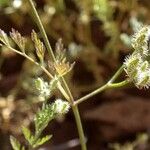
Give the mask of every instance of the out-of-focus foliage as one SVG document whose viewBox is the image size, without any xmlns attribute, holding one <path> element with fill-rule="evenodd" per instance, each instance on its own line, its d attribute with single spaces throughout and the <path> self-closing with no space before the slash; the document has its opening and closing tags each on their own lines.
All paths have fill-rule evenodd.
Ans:
<svg viewBox="0 0 150 150">
<path fill-rule="evenodd" d="M 21 146 L 21 145 L 17 140 L 16 138 L 15 140 L 15 138 L 11 136 L 10 139 L 13 150 L 25 150 L 25 148 Z"/>
<path fill-rule="evenodd" d="M 4 6 L 8 4 L 9 2 L 9 0 L 0 0 L 0 6 Z"/>
<path fill-rule="evenodd" d="M 112 149 L 117 150 L 134 150 L 138 148 L 139 147 L 143 147 L 145 150 L 144 146 L 147 142 L 148 144 L 148 139 L 149 139 L 148 135 L 144 133 L 140 134 L 139 134 L 133 142 L 128 142 L 122 145 L 118 143 L 113 144 L 109 147 L 112 147 Z"/>
</svg>

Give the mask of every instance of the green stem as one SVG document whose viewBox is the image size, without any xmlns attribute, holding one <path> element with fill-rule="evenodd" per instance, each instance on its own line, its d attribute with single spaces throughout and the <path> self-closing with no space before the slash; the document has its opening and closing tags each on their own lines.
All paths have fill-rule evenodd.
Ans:
<svg viewBox="0 0 150 150">
<path fill-rule="evenodd" d="M 45 43 L 45 45 L 47 49 L 50 56 L 52 57 L 53 61 L 55 61 L 55 57 L 50 44 L 46 33 L 40 18 L 38 14 L 36 9 L 32 0 L 28 0 L 29 3 L 32 10 L 33 15 L 36 23 L 42 35 L 43 39 Z"/>
<path fill-rule="evenodd" d="M 74 104 L 75 105 L 77 105 L 83 102 L 97 94 L 107 89 L 108 88 L 108 84 L 106 84 L 104 85 L 90 93 L 75 101 Z"/>
<path fill-rule="evenodd" d="M 79 99 L 74 102 L 74 105 L 77 105 L 84 101 L 85 101 L 90 98 L 99 93 L 109 88 L 116 88 L 121 87 L 129 83 L 129 81 L 127 80 L 117 83 L 113 83 L 122 72 L 124 68 L 124 65 L 122 65 L 112 77 L 107 83 L 99 88 L 88 94 Z"/>
<path fill-rule="evenodd" d="M 36 65 L 40 67 L 43 71 L 49 78 L 53 78 L 53 75 L 43 66 L 27 55 L 26 54 L 19 51 L 11 47 L 6 45 L 6 47 L 13 51 L 14 52 L 24 57 Z M 67 99 L 69 102 L 70 98 L 66 92 L 63 88 L 61 84 L 59 82 L 58 87 L 58 88 L 66 99 Z"/>
<path fill-rule="evenodd" d="M 69 97 L 70 97 L 70 102 L 73 106 L 74 100 L 73 96 L 69 88 L 67 83 L 63 77 L 61 77 L 63 83 L 67 92 Z"/>
<path fill-rule="evenodd" d="M 56 59 L 55 56 L 53 52 L 49 41 L 44 28 L 39 16 L 32 0 L 26 0 L 29 2 L 34 18 L 36 23 L 41 33 L 44 40 L 45 46 L 46 44 L 47 49 L 53 60 L 55 63 Z M 67 89 L 69 89 L 67 84 L 63 77 L 62 76 L 62 80 L 67 91 L 68 91 L 68 95 L 70 96 L 71 103 L 73 103 L 73 98 L 71 93 L 70 90 Z M 66 99 L 66 94 L 65 97 Z"/>
<path fill-rule="evenodd" d="M 41 131 L 36 132 L 34 138 L 34 142 L 33 140 L 32 146 L 34 146 L 34 143 L 35 145 L 37 141 L 40 137 L 42 133 L 45 128 L 46 127 L 43 127 L 39 130 Z"/>
<path fill-rule="evenodd" d="M 109 84 L 108 88 L 117 88 L 122 87 L 130 83 L 130 81 L 128 80 L 124 80 L 124 81 L 117 83 L 115 83 Z"/>
<path fill-rule="evenodd" d="M 34 148 L 33 149 L 34 146 L 37 142 L 42 134 L 43 130 L 47 127 L 43 126 L 38 132 L 36 130 L 34 137 L 34 142 L 33 140 L 32 145 L 29 145 L 29 149 L 27 150 L 33 150 Z M 49 121 L 51 121 L 50 119 Z"/>
<path fill-rule="evenodd" d="M 75 104 L 74 99 L 70 90 L 64 78 L 62 78 L 62 80 L 64 84 L 66 90 L 70 98 L 70 101 L 73 112 L 75 119 L 78 131 L 80 142 L 82 150 L 87 150 L 85 138 L 83 129 L 81 120 L 80 115 L 78 108 L 78 106 L 76 106 L 75 107 L 74 102 Z"/>
<path fill-rule="evenodd" d="M 14 52 L 24 57 L 31 62 L 36 65 L 40 67 L 43 71 L 44 72 L 48 75 L 49 78 L 53 78 L 53 76 L 47 69 L 37 62 L 32 58 L 27 55 L 28 54 L 23 53 L 18 50 L 15 49 L 11 47 L 6 45 L 6 47 L 13 51 Z"/>
<path fill-rule="evenodd" d="M 64 78 L 62 76 L 62 81 L 64 85 L 69 97 L 70 103 L 72 105 L 72 109 L 75 117 L 76 123 L 78 129 L 80 141 L 82 149 L 82 150 L 86 150 L 86 146 L 84 138 L 84 134 L 81 121 L 80 116 L 78 109 L 78 107 L 73 105 L 74 104 L 74 100 L 71 92 Z M 52 50 L 51 46 L 47 37 L 46 33 L 42 24 L 39 16 L 32 0 L 28 0 L 29 3 L 33 14 L 34 16 L 34 18 L 39 28 L 41 33 L 44 40 L 44 42 L 46 46 L 48 51 L 52 58 L 55 63 L 56 59 Z"/>
<path fill-rule="evenodd" d="M 123 64 L 111 78 L 109 81 L 109 83 L 113 83 L 118 77 L 122 72 L 124 70 L 124 66 Z"/>
<path fill-rule="evenodd" d="M 81 146 L 82 150 L 87 150 L 86 145 L 86 139 L 85 138 L 83 129 L 80 116 L 79 112 L 78 107 L 79 106 L 75 105 L 71 107 L 73 108 L 72 109 L 75 117 L 76 122 L 79 135 Z"/>
<path fill-rule="evenodd" d="M 74 104 L 74 105 L 78 105 L 83 102 L 92 97 L 99 93 L 100 93 L 105 90 L 108 89 L 113 88 L 117 88 L 122 87 L 128 84 L 130 82 L 128 80 L 124 80 L 124 81 L 117 83 L 111 83 L 113 84 L 109 83 L 108 83 L 104 85 L 90 93 L 75 101 Z"/>
<path fill-rule="evenodd" d="M 78 131 L 80 142 L 82 150 L 87 150 L 86 143 L 86 142 L 83 129 L 81 120 L 80 115 L 78 108 L 78 106 L 75 106 L 74 103 L 74 99 L 72 94 L 64 78 L 62 78 L 62 80 L 64 84 L 66 90 L 70 98 L 70 101 L 73 112 L 75 119 Z"/>
</svg>

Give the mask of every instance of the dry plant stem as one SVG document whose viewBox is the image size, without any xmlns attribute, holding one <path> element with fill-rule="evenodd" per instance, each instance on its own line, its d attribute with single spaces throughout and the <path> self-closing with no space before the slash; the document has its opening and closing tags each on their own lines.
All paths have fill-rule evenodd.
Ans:
<svg viewBox="0 0 150 150">
<path fill-rule="evenodd" d="M 78 130 L 80 141 L 82 149 L 82 150 L 86 150 L 87 149 L 86 146 L 85 141 L 84 134 L 81 121 L 80 116 L 78 109 L 78 107 L 73 105 L 74 104 L 74 100 L 69 88 L 64 78 L 62 76 L 62 81 L 65 87 L 66 92 L 65 93 L 67 92 L 69 99 L 69 101 L 72 107 L 76 122 L 76 123 Z M 45 46 L 46 44 L 47 49 L 53 60 L 54 61 L 56 60 L 53 52 L 51 47 L 47 36 L 43 26 L 41 22 L 40 18 L 37 12 L 32 0 L 26 0 L 29 2 L 33 16 L 39 28 L 41 33 L 42 33 L 42 36 L 44 40 Z M 65 96 L 63 92 L 62 94 Z"/>
<path fill-rule="evenodd" d="M 107 83 L 99 88 L 88 94 L 79 99 L 74 102 L 74 105 L 77 105 L 83 102 L 97 94 L 109 88 L 117 88 L 122 87 L 129 83 L 129 81 L 127 80 L 125 80 L 121 82 L 117 83 L 113 83 L 122 72 L 124 67 L 123 64 L 118 70 Z"/>
</svg>

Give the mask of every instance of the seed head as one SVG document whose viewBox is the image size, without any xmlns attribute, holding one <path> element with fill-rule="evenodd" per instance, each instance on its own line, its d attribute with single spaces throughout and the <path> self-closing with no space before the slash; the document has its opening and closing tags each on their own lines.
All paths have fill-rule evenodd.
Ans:
<svg viewBox="0 0 150 150">
<path fill-rule="evenodd" d="M 60 115 L 64 114 L 68 112 L 70 107 L 69 103 L 66 101 L 60 100 L 62 99 L 57 99 L 54 103 L 53 105 L 53 109 L 56 114 Z"/>
</svg>

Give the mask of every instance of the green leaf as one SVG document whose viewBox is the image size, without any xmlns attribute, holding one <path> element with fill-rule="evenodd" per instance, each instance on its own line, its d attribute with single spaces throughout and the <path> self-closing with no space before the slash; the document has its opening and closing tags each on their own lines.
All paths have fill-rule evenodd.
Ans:
<svg viewBox="0 0 150 150">
<path fill-rule="evenodd" d="M 10 136 L 10 140 L 13 150 L 25 150 L 24 146 L 21 146 L 21 145 L 18 140 L 14 137 L 12 136 Z"/>
<path fill-rule="evenodd" d="M 22 129 L 23 134 L 25 138 L 30 144 L 31 145 L 32 145 L 34 141 L 34 137 L 29 129 L 23 126 Z"/>
<path fill-rule="evenodd" d="M 43 144 L 52 138 L 52 135 L 46 135 L 46 136 L 37 140 L 37 142 L 32 146 L 35 148 Z"/>
<path fill-rule="evenodd" d="M 48 124 L 50 120 L 54 119 L 55 115 L 52 107 L 54 106 L 51 105 L 45 105 L 47 106 L 43 106 L 41 110 L 36 114 L 35 119 L 35 127 L 36 133 L 40 132 L 40 131 L 44 130 L 44 129 Z"/>
</svg>

